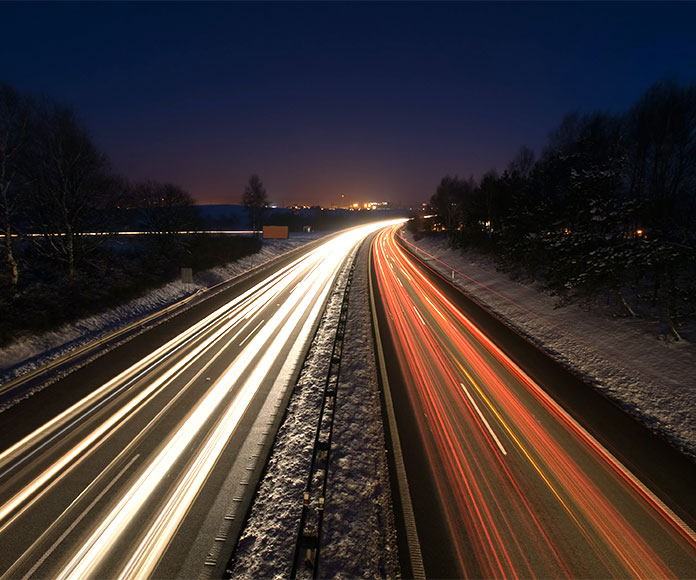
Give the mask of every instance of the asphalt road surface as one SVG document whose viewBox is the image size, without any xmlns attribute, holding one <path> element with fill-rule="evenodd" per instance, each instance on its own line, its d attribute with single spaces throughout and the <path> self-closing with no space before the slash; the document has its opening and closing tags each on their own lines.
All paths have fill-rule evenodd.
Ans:
<svg viewBox="0 0 696 580">
<path fill-rule="evenodd" d="M 219 565 L 219 545 L 224 544 L 232 526 L 244 517 L 243 503 L 249 500 L 263 463 L 263 455 L 314 330 L 337 271 L 355 246 L 378 226 L 371 225 L 346 231 L 280 268 L 150 352 L 142 352 L 130 366 L 101 382 L 98 358 L 92 373 L 82 370 L 81 396 L 54 414 L 44 410 L 62 396 L 58 385 L 17 405 L 12 416 L 22 434 L 15 442 L 5 423 L 4 441 L 11 441 L 0 454 L 0 573 L 5 577 L 72 578 L 199 577 Z"/>
<path fill-rule="evenodd" d="M 392 340 L 391 353 L 400 371 L 399 389 L 392 386 L 401 436 L 427 576 L 506 578 L 525 577 L 566 578 L 693 578 L 696 573 L 696 538 L 692 529 L 630 470 L 478 328 L 406 255 L 388 228 L 377 235 L 373 249 L 375 276 L 387 327 Z"/>
</svg>

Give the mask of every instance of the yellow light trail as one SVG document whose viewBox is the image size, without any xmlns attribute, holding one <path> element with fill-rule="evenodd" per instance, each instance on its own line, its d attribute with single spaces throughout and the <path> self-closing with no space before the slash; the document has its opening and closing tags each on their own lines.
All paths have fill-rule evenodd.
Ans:
<svg viewBox="0 0 696 580">
<path fill-rule="evenodd" d="M 395 227 L 379 233 L 372 249 L 376 278 L 403 383 L 403 395 L 413 411 L 414 424 L 407 427 L 417 432 L 442 510 L 444 525 L 462 576 L 497 577 L 659 577 L 688 576 L 696 569 L 696 541 L 693 530 L 688 526 L 481 331 L 407 256 L 394 238 Z"/>
</svg>

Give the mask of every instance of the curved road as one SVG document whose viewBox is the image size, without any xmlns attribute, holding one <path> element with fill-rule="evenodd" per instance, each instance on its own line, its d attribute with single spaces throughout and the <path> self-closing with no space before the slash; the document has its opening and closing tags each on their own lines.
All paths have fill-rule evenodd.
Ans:
<svg viewBox="0 0 696 580">
<path fill-rule="evenodd" d="M 104 383 L 90 385 L 85 396 L 0 452 L 0 574 L 4 577 L 82 578 L 185 577 L 200 575 L 216 541 L 224 541 L 232 519 L 243 519 L 243 508 L 235 512 L 235 506 L 252 491 L 263 460 L 259 459 L 303 355 L 335 276 L 349 254 L 364 237 L 379 226 L 372 225 L 345 231 L 275 272 Z M 32 411 L 32 397 L 19 405 Z"/>
<path fill-rule="evenodd" d="M 398 428 L 406 445 L 407 472 L 411 481 L 422 481 L 413 503 L 425 502 L 426 508 L 415 506 L 418 531 L 423 542 L 427 575 L 498 578 L 537 577 L 646 578 L 693 577 L 696 570 L 696 537 L 692 530 L 500 349 L 415 266 L 394 239 L 394 229 L 388 227 L 376 237 L 373 251 L 376 280 L 402 381 L 401 398 L 407 402 Z"/>
</svg>

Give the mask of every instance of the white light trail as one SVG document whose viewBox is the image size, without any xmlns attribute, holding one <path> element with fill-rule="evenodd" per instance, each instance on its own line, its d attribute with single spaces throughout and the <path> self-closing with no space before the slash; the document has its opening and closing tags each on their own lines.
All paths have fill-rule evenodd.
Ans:
<svg viewBox="0 0 696 580">
<path fill-rule="evenodd" d="M 506 451 L 499 439 L 491 427 L 489 423 L 474 400 L 466 387 L 463 383 L 459 383 L 461 387 L 490 434 L 503 455 L 507 455 Z"/>
<path fill-rule="evenodd" d="M 114 506 L 84 543 L 72 551 L 73 556 L 60 572 L 59 578 L 82 578 L 94 575 L 146 503 L 164 493 L 162 504 L 131 555 L 124 555 L 121 578 L 148 576 L 152 573 L 264 381 L 268 380 L 270 369 L 281 367 L 277 360 L 282 353 L 297 353 L 300 340 L 304 345 L 315 318 L 344 260 L 364 237 L 387 224 L 383 222 L 349 230 L 313 250 L 214 312 L 137 363 L 1 454 L 0 466 L 10 466 L 24 455 L 49 444 L 62 432 L 92 413 L 93 408 L 123 392 L 133 390 L 130 398 L 35 477 L 0 507 L 0 532 L 7 530 L 20 516 L 159 393 L 205 356 L 219 351 L 231 342 L 228 335 L 232 332 L 237 336 L 254 322 L 255 326 L 241 344 L 247 343 L 179 425 L 162 443 L 154 457 L 140 466 L 138 479 L 121 493 Z M 249 321 L 291 288 L 290 293 L 270 317 L 259 322 Z M 196 445 L 197 455 L 188 460 Z M 188 461 L 182 472 L 182 461 Z"/>
</svg>

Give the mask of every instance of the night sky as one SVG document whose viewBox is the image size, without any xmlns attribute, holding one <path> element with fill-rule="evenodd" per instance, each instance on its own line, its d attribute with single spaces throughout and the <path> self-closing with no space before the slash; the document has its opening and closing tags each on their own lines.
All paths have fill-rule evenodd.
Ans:
<svg viewBox="0 0 696 580">
<path fill-rule="evenodd" d="M 685 83 L 696 80 L 696 3 L 533 3 L 302 3 L 155 3 L 75 3 L 29 4 L 0 3 L 0 79 L 29 94 L 44 94 L 74 105 L 116 170 L 132 180 L 153 179 L 181 184 L 201 203 L 238 203 L 250 173 L 260 174 L 274 203 L 321 203 L 380 200 L 411 204 L 427 200 L 444 174 L 478 177 L 493 166 L 501 171 L 524 143 L 539 152 L 549 133 L 568 111 L 622 113 L 656 80 L 670 78 Z"/>
</svg>

